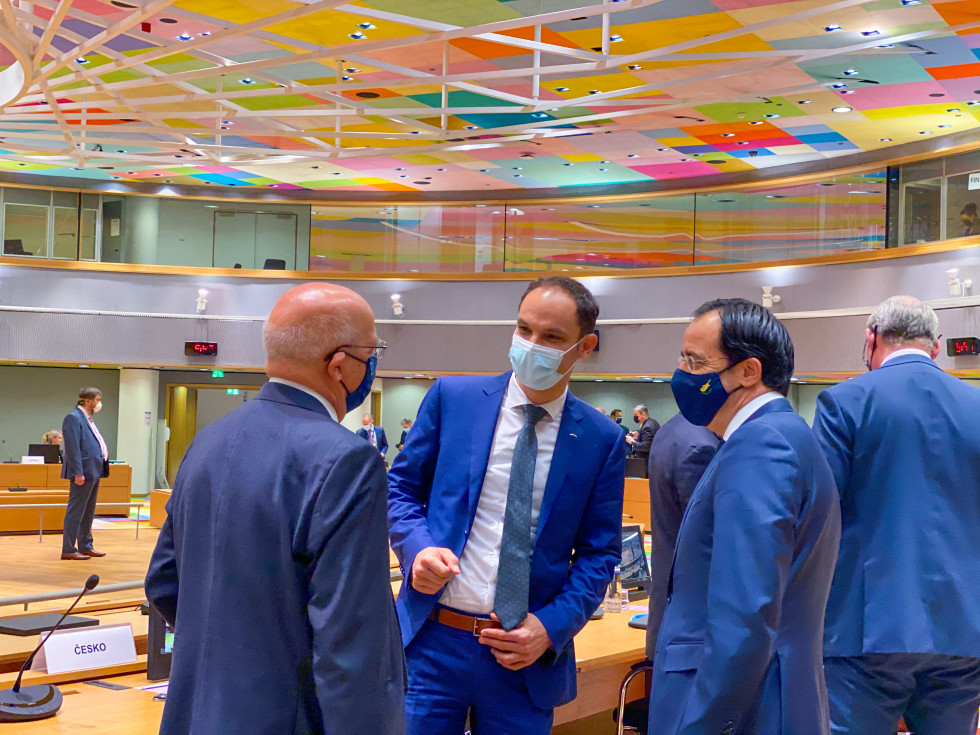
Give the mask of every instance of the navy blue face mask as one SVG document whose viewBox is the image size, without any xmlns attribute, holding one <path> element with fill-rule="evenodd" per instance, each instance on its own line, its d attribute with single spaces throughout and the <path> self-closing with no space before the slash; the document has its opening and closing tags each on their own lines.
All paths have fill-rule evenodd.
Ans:
<svg viewBox="0 0 980 735">
<path fill-rule="evenodd" d="M 674 372 L 671 382 L 671 389 L 682 416 L 692 424 L 706 426 L 711 422 L 731 394 L 723 387 L 719 372 L 707 373 L 690 373 L 679 368 Z M 730 364 L 726 371 L 732 367 Z"/>
<path fill-rule="evenodd" d="M 364 377 L 354 391 L 350 391 L 341 379 L 340 382 L 346 393 L 346 408 L 348 412 L 352 411 L 362 404 L 369 394 L 371 390 L 376 370 L 377 358 L 374 354 L 365 361 L 349 353 L 344 353 L 349 357 L 365 365 L 366 367 Z"/>
</svg>

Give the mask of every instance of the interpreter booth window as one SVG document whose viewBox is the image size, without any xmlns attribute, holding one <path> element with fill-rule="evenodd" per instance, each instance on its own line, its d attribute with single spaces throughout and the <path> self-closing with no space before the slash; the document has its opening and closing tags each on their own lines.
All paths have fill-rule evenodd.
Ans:
<svg viewBox="0 0 980 735">
<path fill-rule="evenodd" d="M 3 207 L 3 255 L 10 256 L 48 257 L 48 240 L 51 191 L 5 188 Z"/>
<path fill-rule="evenodd" d="M 918 244 L 944 240 L 943 213 L 943 160 L 926 161 L 903 166 L 901 171 L 900 206 L 902 217 L 901 245 Z"/>
<path fill-rule="evenodd" d="M 53 258 L 58 259 L 83 260 L 97 260 L 97 232 L 99 219 L 98 202 L 98 195 L 83 195 L 65 192 L 53 192 Z"/>
<path fill-rule="evenodd" d="M 972 152 L 947 158 L 945 161 L 947 181 L 946 200 L 946 231 L 944 239 L 950 239 L 980 235 L 980 215 L 977 210 L 980 206 L 980 152 Z"/>
</svg>

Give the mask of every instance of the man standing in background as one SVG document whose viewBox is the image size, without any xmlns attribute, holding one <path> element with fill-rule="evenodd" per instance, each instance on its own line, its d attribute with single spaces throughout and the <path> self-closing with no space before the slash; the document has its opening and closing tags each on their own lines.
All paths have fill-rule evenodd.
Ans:
<svg viewBox="0 0 980 735">
<path fill-rule="evenodd" d="M 398 444 L 396 444 L 396 449 L 400 451 L 402 450 L 407 439 L 408 434 L 414 422 L 408 418 L 403 418 L 400 424 L 402 429 L 401 435 Z"/>
<path fill-rule="evenodd" d="M 362 417 L 362 428 L 357 430 L 356 434 L 367 441 L 380 452 L 382 458 L 385 458 L 389 447 L 383 427 L 375 426 L 373 420 L 373 415 L 369 413 L 365 413 Z"/>
<path fill-rule="evenodd" d="M 161 734 L 166 735 L 358 735 L 369 732 L 396 735 L 403 732 L 404 662 L 388 573 L 389 558 L 385 517 L 387 491 L 384 467 L 378 452 L 337 422 L 369 395 L 384 342 L 378 343 L 372 311 L 364 300 L 346 287 L 310 282 L 288 290 L 275 305 L 263 329 L 269 381 L 254 399 L 200 431 L 182 461 L 145 582 L 147 598 L 177 632 Z"/>
<path fill-rule="evenodd" d="M 692 424 L 680 412 L 663 425 L 652 441 L 648 465 L 648 472 L 651 503 L 651 589 L 647 630 L 647 658 L 654 660 L 656 642 L 666 603 L 668 582 L 677 536 L 686 507 L 702 475 L 710 463 L 720 443 L 719 437 L 704 427 Z"/>
<path fill-rule="evenodd" d="M 660 427 L 659 423 L 650 417 L 646 405 L 639 404 L 633 410 L 633 422 L 640 426 L 639 430 L 627 434 L 626 439 L 627 443 L 631 445 L 631 449 L 634 456 L 645 459 L 649 457 L 650 447 L 655 436 Z"/>
<path fill-rule="evenodd" d="M 90 557 L 103 557 L 107 554 L 93 549 L 92 528 L 100 479 L 109 475 L 107 446 L 94 421 L 94 415 L 102 409 L 101 392 L 97 387 L 87 387 L 80 390 L 76 408 L 65 417 L 62 428 L 63 442 L 63 459 L 61 477 L 70 480 L 69 495 L 63 526 L 62 560 L 86 560 Z"/>
<path fill-rule="evenodd" d="M 869 372 L 820 392 L 813 429 L 834 473 L 841 498 L 843 532 L 840 553 L 827 610 L 824 656 L 834 735 L 892 735 L 900 715 L 917 735 L 976 735 L 980 702 L 980 499 L 980 390 L 940 370 L 934 361 L 939 351 L 939 321 L 933 309 L 910 296 L 897 296 L 878 305 L 867 322 L 865 353 Z"/>
</svg>

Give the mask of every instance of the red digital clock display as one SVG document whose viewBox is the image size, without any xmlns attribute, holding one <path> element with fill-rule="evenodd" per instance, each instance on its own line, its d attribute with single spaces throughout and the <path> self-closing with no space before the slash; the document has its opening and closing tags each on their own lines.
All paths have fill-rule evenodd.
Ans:
<svg viewBox="0 0 980 735">
<path fill-rule="evenodd" d="M 976 337 L 965 337 L 961 338 L 947 338 L 947 355 L 951 357 L 980 355 L 980 340 Z"/>
<path fill-rule="evenodd" d="M 185 356 L 205 356 L 209 357 L 217 355 L 218 345 L 216 342 L 209 342 L 189 341 L 185 343 Z"/>
</svg>

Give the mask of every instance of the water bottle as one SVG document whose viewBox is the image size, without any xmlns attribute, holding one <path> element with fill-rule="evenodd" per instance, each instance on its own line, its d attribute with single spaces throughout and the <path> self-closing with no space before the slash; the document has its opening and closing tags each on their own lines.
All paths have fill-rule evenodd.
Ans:
<svg viewBox="0 0 980 735">
<path fill-rule="evenodd" d="M 618 613 L 623 611 L 621 576 L 621 569 L 618 564 L 614 569 L 614 575 L 613 579 L 608 585 L 606 597 L 604 603 L 604 611 L 608 613 Z"/>
</svg>

